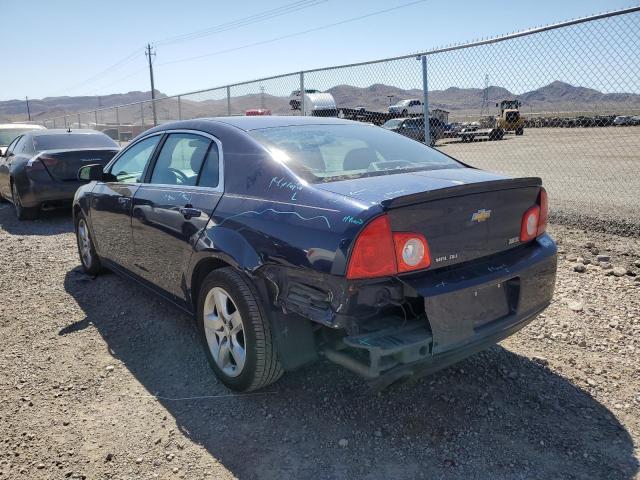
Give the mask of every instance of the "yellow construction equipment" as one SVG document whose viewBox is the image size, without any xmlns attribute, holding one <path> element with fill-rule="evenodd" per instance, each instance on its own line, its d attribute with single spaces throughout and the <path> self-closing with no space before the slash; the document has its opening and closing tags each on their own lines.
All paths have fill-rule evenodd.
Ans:
<svg viewBox="0 0 640 480">
<path fill-rule="evenodd" d="M 518 100 L 504 100 L 499 103 L 496 103 L 496 107 L 500 107 L 500 114 L 496 118 L 496 126 L 506 132 L 512 131 L 517 135 L 523 135 L 524 131 L 524 119 L 520 113 L 519 109 L 522 103 Z"/>
</svg>

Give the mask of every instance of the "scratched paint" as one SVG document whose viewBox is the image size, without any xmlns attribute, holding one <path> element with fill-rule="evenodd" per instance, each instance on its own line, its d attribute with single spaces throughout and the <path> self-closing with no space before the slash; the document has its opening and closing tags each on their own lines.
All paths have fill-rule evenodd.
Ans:
<svg viewBox="0 0 640 480">
<path fill-rule="evenodd" d="M 268 208 L 260 211 L 253 211 L 255 210 L 246 211 L 230 216 L 224 219 L 216 226 L 221 226 L 228 220 L 238 217 L 252 214 L 258 216 L 262 215 L 268 212 L 280 215 L 291 215 L 295 216 L 304 221 L 310 221 L 319 220 L 324 221 L 329 229 L 331 229 L 331 225 L 328 218 L 325 216 L 321 216 L 305 217 L 294 211 L 282 211 L 276 210 L 272 208 Z"/>
<path fill-rule="evenodd" d="M 343 217 L 342 221 L 346 223 L 349 223 L 357 225 L 361 225 L 365 222 L 362 219 L 353 217 L 354 216 L 348 215 L 344 217 Z"/>
<path fill-rule="evenodd" d="M 291 200 L 296 200 L 296 196 L 298 192 L 303 190 L 305 188 L 298 183 L 292 182 L 288 180 L 284 177 L 273 176 L 269 184 L 269 188 L 275 188 L 287 190 L 292 191 Z"/>
<path fill-rule="evenodd" d="M 406 190 L 407 189 L 403 189 L 395 191 L 384 193 L 383 196 L 388 199 L 392 198 L 405 192 Z"/>
</svg>

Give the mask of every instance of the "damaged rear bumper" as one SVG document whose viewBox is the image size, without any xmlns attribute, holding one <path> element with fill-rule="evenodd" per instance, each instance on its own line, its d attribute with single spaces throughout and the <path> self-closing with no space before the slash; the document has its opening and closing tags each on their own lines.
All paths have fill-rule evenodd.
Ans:
<svg viewBox="0 0 640 480">
<path fill-rule="evenodd" d="M 545 305 L 536 312 L 522 318 L 509 321 L 501 322 L 472 341 L 456 348 L 436 355 L 424 360 L 398 366 L 378 376 L 369 379 L 369 384 L 373 390 L 381 390 L 398 381 L 410 377 L 417 378 L 430 374 L 454 364 L 472 355 L 488 348 L 517 332 L 537 317 L 548 305 Z"/>
<path fill-rule="evenodd" d="M 377 319 L 382 328 L 376 328 L 343 337 L 340 343 L 329 346 L 323 352 L 327 358 L 367 378 L 375 389 L 379 389 L 405 377 L 428 374 L 448 366 L 492 345 L 516 332 L 530 322 L 550 304 L 554 291 L 557 259 L 555 243 L 546 235 L 524 248 L 515 249 L 479 262 L 473 262 L 453 268 L 402 277 L 406 296 L 420 299 L 424 305 L 424 314 L 413 319 L 399 318 Z"/>
</svg>

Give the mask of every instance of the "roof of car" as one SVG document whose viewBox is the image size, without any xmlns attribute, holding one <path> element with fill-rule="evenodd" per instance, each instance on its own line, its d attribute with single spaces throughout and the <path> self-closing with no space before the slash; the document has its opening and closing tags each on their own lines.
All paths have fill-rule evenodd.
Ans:
<svg viewBox="0 0 640 480">
<path fill-rule="evenodd" d="M 44 130 L 39 130 L 31 132 L 30 133 L 35 136 L 57 135 L 64 134 L 102 134 L 104 133 L 97 130 L 89 129 L 46 129 Z"/>
<path fill-rule="evenodd" d="M 358 122 L 336 118 L 328 117 L 300 116 L 233 116 L 229 117 L 215 117 L 198 119 L 204 121 L 213 121 L 227 124 L 246 131 L 265 128 L 305 125 L 351 125 Z"/>
</svg>

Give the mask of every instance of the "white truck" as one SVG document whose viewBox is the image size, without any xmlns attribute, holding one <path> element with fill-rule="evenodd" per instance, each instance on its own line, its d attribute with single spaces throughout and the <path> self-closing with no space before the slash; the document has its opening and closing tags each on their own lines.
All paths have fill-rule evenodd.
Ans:
<svg viewBox="0 0 640 480">
<path fill-rule="evenodd" d="M 388 112 L 391 114 L 397 114 L 402 116 L 421 115 L 424 113 L 422 100 L 418 99 L 406 99 L 398 102 L 394 105 L 390 105 L 388 108 Z"/>
</svg>

